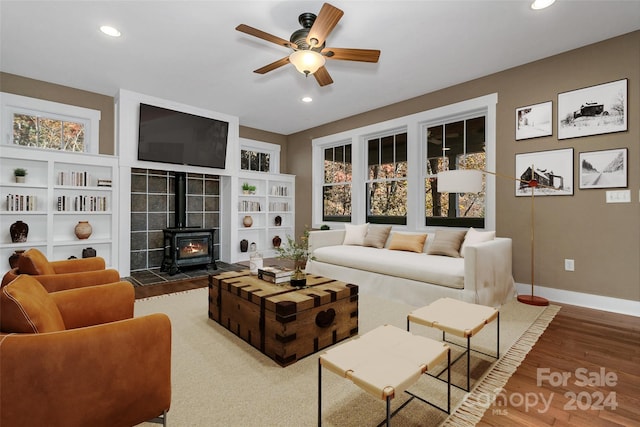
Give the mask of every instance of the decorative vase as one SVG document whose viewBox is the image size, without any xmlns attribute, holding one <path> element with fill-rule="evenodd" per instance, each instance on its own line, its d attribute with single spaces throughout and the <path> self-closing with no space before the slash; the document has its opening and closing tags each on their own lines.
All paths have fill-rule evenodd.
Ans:
<svg viewBox="0 0 640 427">
<path fill-rule="evenodd" d="M 255 242 L 252 242 L 249 246 L 249 248 L 251 252 L 255 252 L 257 250 L 257 246 Z"/>
<path fill-rule="evenodd" d="M 19 257 L 26 251 L 24 250 L 15 250 L 13 254 L 11 254 L 8 260 L 9 262 L 10 268 L 12 269 L 17 267 Z"/>
<path fill-rule="evenodd" d="M 299 268 L 296 268 L 291 277 L 290 284 L 295 287 L 299 288 L 307 286 L 306 285 L 306 273 Z"/>
<path fill-rule="evenodd" d="M 253 219 L 252 218 L 250 215 L 246 215 L 245 217 L 244 215 L 243 222 L 242 220 L 244 226 L 247 227 L 251 227 L 253 223 Z"/>
<path fill-rule="evenodd" d="M 243 252 L 247 252 L 248 248 L 248 242 L 246 239 L 242 239 L 240 242 L 240 251 Z"/>
<path fill-rule="evenodd" d="M 272 241 L 274 248 L 279 248 L 281 244 L 282 241 L 281 238 L 277 235 L 273 237 Z"/>
<path fill-rule="evenodd" d="M 74 230 L 76 235 L 78 239 L 85 239 L 89 238 L 92 233 L 92 227 L 88 221 L 79 221 L 77 225 L 75 226 Z"/>
<path fill-rule="evenodd" d="M 281 216 L 277 215 L 274 219 L 275 226 L 281 226 L 282 222 L 282 220 Z"/>
<path fill-rule="evenodd" d="M 18 183 L 24 183 L 25 181 L 25 176 L 15 176 L 15 182 Z"/>
<path fill-rule="evenodd" d="M 28 224 L 18 220 L 10 226 L 10 235 L 13 243 L 26 242 L 29 230 Z"/>
<path fill-rule="evenodd" d="M 82 258 L 96 257 L 96 250 L 90 247 L 86 247 L 88 248 L 83 249 L 82 254 Z"/>
</svg>

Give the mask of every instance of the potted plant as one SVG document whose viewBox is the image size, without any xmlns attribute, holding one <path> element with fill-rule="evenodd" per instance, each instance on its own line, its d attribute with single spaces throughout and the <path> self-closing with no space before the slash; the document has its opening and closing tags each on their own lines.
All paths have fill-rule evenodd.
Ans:
<svg viewBox="0 0 640 427">
<path fill-rule="evenodd" d="M 242 186 L 243 194 L 254 194 L 257 187 L 246 182 L 244 182 Z"/>
<path fill-rule="evenodd" d="M 27 170 L 23 168 L 15 168 L 14 171 L 15 182 L 19 183 L 23 183 L 25 182 L 25 178 L 27 174 Z"/>
<path fill-rule="evenodd" d="M 304 234 L 300 238 L 299 242 L 294 239 L 289 235 L 287 235 L 287 243 L 275 248 L 278 254 L 278 258 L 291 260 L 294 264 L 294 271 L 291 277 L 291 286 L 304 287 L 306 284 L 306 274 L 303 270 L 307 260 L 313 258 L 310 254 L 308 246 L 309 230 L 305 230 Z"/>
</svg>

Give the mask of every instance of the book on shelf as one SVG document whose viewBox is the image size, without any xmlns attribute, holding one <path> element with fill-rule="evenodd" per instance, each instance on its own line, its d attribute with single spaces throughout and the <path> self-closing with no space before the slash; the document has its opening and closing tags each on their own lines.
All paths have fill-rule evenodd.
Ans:
<svg viewBox="0 0 640 427">
<path fill-rule="evenodd" d="M 261 269 L 258 269 L 258 274 L 259 278 L 271 277 L 272 278 L 289 278 L 293 274 L 293 270 L 288 268 L 282 267 L 271 267 L 267 266 Z"/>
</svg>

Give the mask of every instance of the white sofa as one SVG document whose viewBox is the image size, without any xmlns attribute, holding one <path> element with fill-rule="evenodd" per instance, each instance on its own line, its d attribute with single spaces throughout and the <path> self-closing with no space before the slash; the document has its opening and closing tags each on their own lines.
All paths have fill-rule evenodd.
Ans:
<svg viewBox="0 0 640 427">
<path fill-rule="evenodd" d="M 464 257 L 453 257 L 427 254 L 435 234 L 428 234 L 422 253 L 388 249 L 394 230 L 389 236 L 383 248 L 354 245 L 344 245 L 345 230 L 324 230 L 309 232 L 309 247 L 312 257 L 307 264 L 307 273 L 331 278 L 358 285 L 360 293 L 370 293 L 416 306 L 426 305 L 442 297 L 450 297 L 474 303 L 495 307 L 507 302 L 515 296 L 515 288 L 512 273 L 512 242 L 510 238 L 497 238 L 479 243 L 465 244 Z"/>
</svg>

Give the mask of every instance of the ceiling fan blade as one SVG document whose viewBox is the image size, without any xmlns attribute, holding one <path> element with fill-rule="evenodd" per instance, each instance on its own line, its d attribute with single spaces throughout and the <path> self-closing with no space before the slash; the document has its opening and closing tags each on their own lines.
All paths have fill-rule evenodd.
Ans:
<svg viewBox="0 0 640 427">
<path fill-rule="evenodd" d="M 321 87 L 324 86 L 328 85 L 333 83 L 333 81 L 326 68 L 326 67 L 323 66 L 320 68 L 313 74 L 316 79 L 316 80 Z"/>
<path fill-rule="evenodd" d="M 288 48 L 290 47 L 296 49 L 298 46 L 294 43 L 289 41 L 257 29 L 244 24 L 241 24 L 236 27 L 236 30 L 265 40 Z"/>
<path fill-rule="evenodd" d="M 327 3 L 324 3 L 320 11 L 307 36 L 306 41 L 311 47 L 320 46 L 325 42 L 326 38 L 340 20 L 344 13 L 343 11 Z"/>
<path fill-rule="evenodd" d="M 255 72 L 253 73 L 264 74 L 270 71 L 274 70 L 287 64 L 290 62 L 288 56 L 285 57 L 280 59 L 274 62 L 253 71 Z"/>
<path fill-rule="evenodd" d="M 380 55 L 380 50 L 364 49 L 338 48 L 325 48 L 320 53 L 329 59 L 340 60 L 344 60 L 366 62 L 377 63 Z"/>
</svg>

